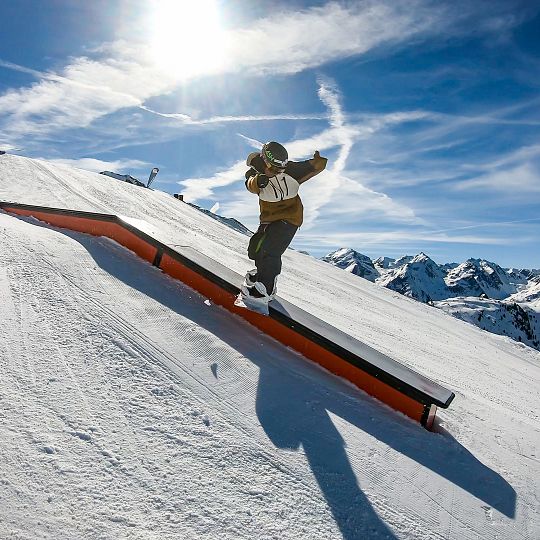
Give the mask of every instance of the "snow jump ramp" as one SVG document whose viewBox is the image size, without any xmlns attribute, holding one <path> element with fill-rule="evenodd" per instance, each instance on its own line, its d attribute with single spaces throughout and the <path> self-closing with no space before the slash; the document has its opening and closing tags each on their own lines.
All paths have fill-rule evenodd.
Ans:
<svg viewBox="0 0 540 540">
<path fill-rule="evenodd" d="M 181 281 L 215 303 L 240 316 L 262 331 L 332 372 L 348 380 L 374 397 L 415 420 L 429 430 L 433 425 L 437 407 L 447 408 L 455 397 L 454 393 L 369 346 L 339 330 L 289 302 L 278 297 L 269 304 L 269 317 L 252 312 L 234 305 L 235 296 L 239 293 L 243 277 L 210 258 L 188 247 L 170 247 L 158 239 L 158 233 L 144 221 L 113 215 L 4 202 L 0 202 L 0 208 L 6 212 L 34 218 L 58 227 L 110 238 L 129 249 L 167 274 Z"/>
</svg>

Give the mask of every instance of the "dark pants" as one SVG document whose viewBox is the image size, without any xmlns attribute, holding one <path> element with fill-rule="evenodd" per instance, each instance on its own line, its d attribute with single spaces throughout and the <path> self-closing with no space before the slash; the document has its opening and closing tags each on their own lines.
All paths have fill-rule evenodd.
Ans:
<svg viewBox="0 0 540 540">
<path fill-rule="evenodd" d="M 291 242 L 299 227 L 282 220 L 266 224 L 261 224 L 255 234 L 251 237 L 248 248 L 248 255 L 250 259 L 254 260 L 257 270 L 256 280 L 264 284 L 269 294 L 273 291 L 276 277 L 280 274 L 282 266 L 281 257 Z"/>
</svg>

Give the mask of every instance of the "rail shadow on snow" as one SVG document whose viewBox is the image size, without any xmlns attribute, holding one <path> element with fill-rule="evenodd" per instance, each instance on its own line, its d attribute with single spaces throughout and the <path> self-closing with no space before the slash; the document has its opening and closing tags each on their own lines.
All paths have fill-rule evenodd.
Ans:
<svg viewBox="0 0 540 540">
<path fill-rule="evenodd" d="M 255 409 L 262 428 L 275 446 L 284 449 L 303 449 L 314 476 L 341 532 L 344 539 L 373 538 L 397 538 L 375 511 L 360 486 L 356 475 L 363 477 L 384 476 L 381 466 L 385 457 L 378 456 L 372 471 L 362 471 L 356 464 L 354 470 L 347 454 L 345 443 L 329 414 L 335 415 L 474 496 L 509 518 L 515 518 L 516 493 L 510 484 L 496 472 L 486 466 L 448 434 L 431 433 L 333 376 L 324 374 L 318 367 L 264 335 L 243 320 L 221 309 L 203 309 L 200 295 L 192 291 L 188 294 L 184 285 L 164 275 L 123 248 L 106 240 L 68 231 L 60 231 L 80 243 L 104 271 L 210 332 L 258 367 L 260 371 Z M 216 380 L 216 367 L 207 366 L 208 376 Z M 411 494 L 415 484 L 415 478 L 410 478 Z M 389 463 L 389 471 L 396 466 Z M 235 396 L 227 396 L 230 402 Z"/>
</svg>

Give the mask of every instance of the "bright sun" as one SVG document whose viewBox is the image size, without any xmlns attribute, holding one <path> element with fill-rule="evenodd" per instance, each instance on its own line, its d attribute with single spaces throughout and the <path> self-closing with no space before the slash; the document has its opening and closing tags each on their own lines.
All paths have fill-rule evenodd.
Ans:
<svg viewBox="0 0 540 540">
<path fill-rule="evenodd" d="M 221 25 L 219 9 L 215 0 L 159 0 L 153 3 L 152 20 L 152 32 L 150 45 L 152 58 L 158 67 L 165 70 L 176 78 L 182 79 L 213 72 L 219 69 L 223 64 L 226 58 L 225 50 L 226 44 L 225 33 Z"/>
</svg>

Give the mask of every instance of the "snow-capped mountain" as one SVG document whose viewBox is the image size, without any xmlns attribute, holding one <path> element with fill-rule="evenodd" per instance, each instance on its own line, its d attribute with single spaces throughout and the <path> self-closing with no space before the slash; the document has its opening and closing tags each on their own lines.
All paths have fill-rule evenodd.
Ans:
<svg viewBox="0 0 540 540">
<path fill-rule="evenodd" d="M 406 256 L 396 259 L 381 257 L 372 261 L 366 256 L 348 248 L 343 248 L 325 256 L 323 260 L 380 285 L 425 303 L 430 303 L 452 315 L 493 333 L 507 336 L 536 348 L 540 348 L 540 274 L 539 270 L 519 269 L 504 269 L 495 263 L 480 259 L 470 259 L 460 264 L 456 263 L 438 264 L 423 252 L 415 256 Z"/>
<path fill-rule="evenodd" d="M 521 274 L 514 273 L 510 274 L 506 272 L 497 264 L 483 260 L 477 259 L 469 259 L 448 272 L 445 280 L 452 294 L 449 296 L 458 296 L 463 297 L 484 295 L 489 298 L 498 299 L 503 299 L 517 292 L 519 286 L 527 285 L 527 279 Z"/>
<path fill-rule="evenodd" d="M 322 259 L 323 261 L 328 262 L 351 273 L 372 281 L 374 281 L 380 276 L 380 272 L 376 268 L 374 264 L 369 257 L 359 253 L 352 249 L 343 248 L 329 254 Z"/>
<path fill-rule="evenodd" d="M 393 267 L 394 262 L 395 264 L 395 259 L 381 256 L 373 261 L 374 266 L 379 269 L 382 270 L 386 270 Z"/>
<path fill-rule="evenodd" d="M 401 266 L 390 271 L 383 277 L 378 282 L 383 286 L 405 295 L 424 302 L 428 302 L 448 298 L 448 288 L 444 280 L 445 276 L 445 272 L 430 258 L 425 253 L 420 253 Z"/>
<path fill-rule="evenodd" d="M 414 257 L 415 256 L 406 255 L 396 259 L 391 267 L 392 268 L 398 268 L 410 262 L 411 262 Z"/>
</svg>

